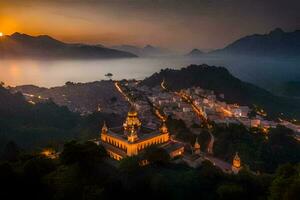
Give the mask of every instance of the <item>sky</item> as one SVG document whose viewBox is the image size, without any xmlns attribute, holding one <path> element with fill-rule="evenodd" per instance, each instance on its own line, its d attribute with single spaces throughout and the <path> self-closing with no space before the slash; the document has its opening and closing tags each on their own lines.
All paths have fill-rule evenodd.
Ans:
<svg viewBox="0 0 300 200">
<path fill-rule="evenodd" d="M 256 33 L 264 34 L 269 32 L 273 29 L 279 27 L 287 31 L 292 31 L 300 28 L 300 0 L 8 0 L 0 0 L 0 32 L 7 34 L 18 32 L 34 35 L 46 34 L 66 42 L 79 42 L 93 44 L 102 44 L 108 46 L 127 44 L 142 46 L 149 44 L 177 50 L 186 50 L 194 48 L 205 49 L 222 48 L 240 37 Z"/>
</svg>

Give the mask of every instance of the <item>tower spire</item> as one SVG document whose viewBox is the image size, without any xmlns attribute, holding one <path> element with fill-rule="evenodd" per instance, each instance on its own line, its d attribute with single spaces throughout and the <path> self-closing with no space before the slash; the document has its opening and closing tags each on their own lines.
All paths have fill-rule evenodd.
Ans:
<svg viewBox="0 0 300 200">
<path fill-rule="evenodd" d="M 161 128 L 160 126 L 160 131 L 163 135 L 164 134 L 168 133 L 168 129 L 166 125 L 165 121 L 163 121 Z"/>
<path fill-rule="evenodd" d="M 196 137 L 196 140 L 194 146 L 194 153 L 198 155 L 200 154 L 200 152 L 201 148 L 199 147 L 201 147 L 198 141 L 198 137 Z"/>
<path fill-rule="evenodd" d="M 238 154 L 238 152 L 236 152 L 236 153 L 233 160 L 232 166 L 232 170 L 235 174 L 238 173 L 241 168 L 241 160 Z"/>
<path fill-rule="evenodd" d="M 125 133 L 126 132 L 130 131 L 132 127 L 137 130 L 139 129 L 141 125 L 141 121 L 139 120 L 137 111 L 135 109 L 134 105 L 132 105 L 127 115 L 126 121 L 125 121 L 123 125 L 124 129 Z"/>
<path fill-rule="evenodd" d="M 106 134 L 108 130 L 105 120 L 103 124 L 101 131 L 102 129 L 102 134 Z"/>
</svg>

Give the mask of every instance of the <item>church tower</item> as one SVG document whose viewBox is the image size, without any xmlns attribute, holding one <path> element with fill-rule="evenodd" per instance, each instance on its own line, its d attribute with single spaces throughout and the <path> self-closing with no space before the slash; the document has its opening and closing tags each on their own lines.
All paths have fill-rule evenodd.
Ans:
<svg viewBox="0 0 300 200">
<path fill-rule="evenodd" d="M 101 134 L 107 134 L 108 129 L 106 125 L 106 122 L 104 121 L 101 131 Z"/>
<path fill-rule="evenodd" d="M 197 136 L 194 146 L 194 154 L 196 155 L 200 155 L 201 149 L 201 147 L 198 141 L 198 137 Z"/>
<path fill-rule="evenodd" d="M 232 165 L 232 169 L 233 173 L 237 174 L 240 170 L 241 168 L 241 161 L 239 156 L 237 152 L 236 153 L 234 157 Z"/>
<path fill-rule="evenodd" d="M 160 133 L 163 134 L 168 134 L 168 132 L 169 134 L 168 129 L 164 121 L 162 125 L 160 128 Z"/>
<path fill-rule="evenodd" d="M 134 142 L 138 140 L 138 132 L 140 129 L 141 125 L 141 121 L 139 120 L 137 111 L 136 111 L 134 106 L 132 105 L 129 112 L 128 111 L 127 117 L 123 125 L 124 129 L 124 134 L 126 135 L 129 142 Z"/>
<path fill-rule="evenodd" d="M 123 125 L 124 129 L 124 131 L 130 132 L 132 128 L 133 128 L 137 130 L 141 127 L 141 121 L 139 120 L 137 111 L 136 111 L 134 106 L 132 105 L 129 112 L 128 112 L 126 120 Z"/>
</svg>

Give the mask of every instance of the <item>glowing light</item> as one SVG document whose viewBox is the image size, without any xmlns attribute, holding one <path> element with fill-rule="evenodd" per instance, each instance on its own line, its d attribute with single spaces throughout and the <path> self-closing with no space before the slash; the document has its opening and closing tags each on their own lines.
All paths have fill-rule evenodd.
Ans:
<svg viewBox="0 0 300 200">
<path fill-rule="evenodd" d="M 0 33 L 0 37 L 2 37 L 4 35 L 1 31 Z"/>
</svg>

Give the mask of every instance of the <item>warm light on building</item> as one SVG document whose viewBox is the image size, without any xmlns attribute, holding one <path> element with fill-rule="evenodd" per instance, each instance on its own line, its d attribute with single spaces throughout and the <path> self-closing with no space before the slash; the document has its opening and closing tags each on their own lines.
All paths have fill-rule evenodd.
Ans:
<svg viewBox="0 0 300 200">
<path fill-rule="evenodd" d="M 55 150 L 48 148 L 49 149 L 45 149 L 41 152 L 41 156 L 42 155 L 48 158 L 52 159 L 56 159 L 58 156 L 56 152 L 55 151 Z"/>
<path fill-rule="evenodd" d="M 239 156 L 237 152 L 236 153 L 234 157 L 232 165 L 232 169 L 233 173 L 237 174 L 240 170 L 241 168 L 241 161 Z"/>
<path fill-rule="evenodd" d="M 194 146 L 194 154 L 199 155 L 201 151 L 201 147 L 198 141 L 198 137 L 197 136 Z"/>
<path fill-rule="evenodd" d="M 108 128 L 104 122 L 101 132 L 101 140 L 100 142 L 104 147 L 108 153 L 113 159 L 120 160 L 125 157 L 130 156 L 138 155 L 142 151 L 152 145 L 164 145 L 168 146 L 168 142 L 170 142 L 169 132 L 164 122 L 159 130 L 154 130 L 147 127 L 142 126 L 142 124 L 138 117 L 138 115 L 133 106 L 128 114 L 124 123 L 121 127 Z M 180 156 L 183 153 L 184 149 L 178 146 L 178 148 L 173 148 L 171 153 L 177 152 Z"/>
</svg>

